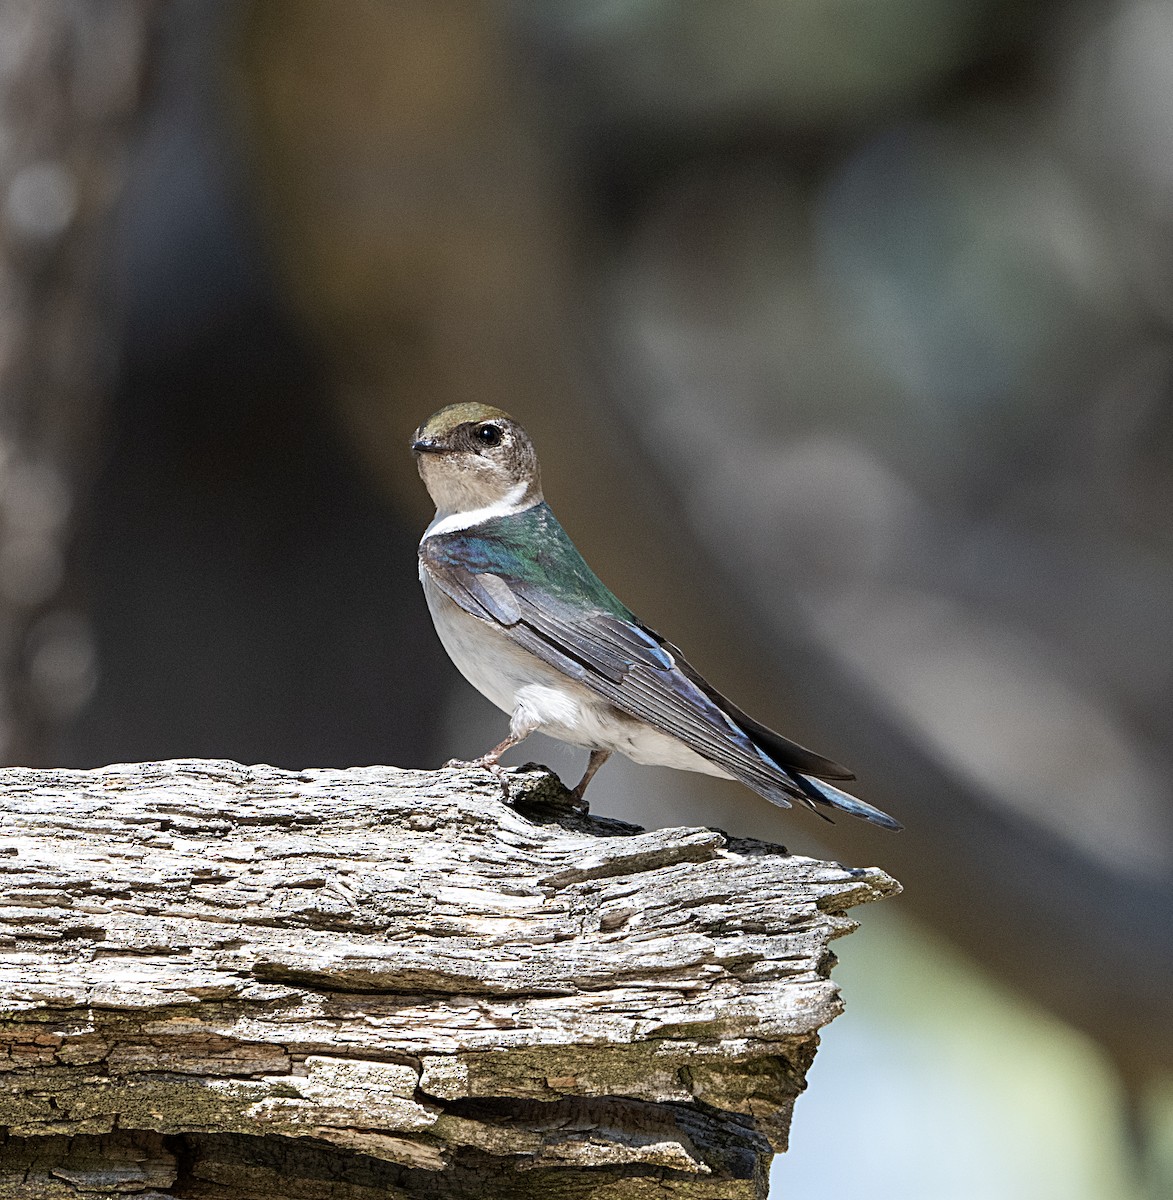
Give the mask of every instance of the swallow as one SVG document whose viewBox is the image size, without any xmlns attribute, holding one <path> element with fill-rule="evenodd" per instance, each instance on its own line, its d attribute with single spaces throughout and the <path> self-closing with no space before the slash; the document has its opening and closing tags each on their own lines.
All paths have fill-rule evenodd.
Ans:
<svg viewBox="0 0 1173 1200">
<path fill-rule="evenodd" d="M 486 405 L 467 403 L 442 408 L 415 431 L 411 446 L 422 479 L 437 509 L 419 545 L 419 575 L 436 631 L 449 656 L 466 680 L 510 717 L 509 735 L 474 764 L 495 770 L 505 752 L 536 731 L 589 751 L 587 770 L 572 792 L 579 798 L 607 758 L 617 751 L 633 761 L 735 779 L 777 806 L 803 805 L 828 819 L 825 809 L 841 811 L 888 829 L 901 829 L 899 821 L 833 785 L 855 777 L 848 769 L 781 736 L 749 717 L 705 680 L 673 645 L 637 618 L 593 573 L 544 500 L 537 454 L 524 428 L 506 413 Z"/>
</svg>

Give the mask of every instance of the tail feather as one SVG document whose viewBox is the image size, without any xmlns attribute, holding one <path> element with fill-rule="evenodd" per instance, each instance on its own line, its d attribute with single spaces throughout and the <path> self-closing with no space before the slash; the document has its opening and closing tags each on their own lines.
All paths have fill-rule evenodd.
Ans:
<svg viewBox="0 0 1173 1200">
<path fill-rule="evenodd" d="M 903 824 L 882 811 L 824 781 L 795 772 L 788 775 L 798 789 L 812 803 L 811 807 L 822 805 L 861 818 L 881 827 L 895 831 L 903 830 Z"/>
</svg>

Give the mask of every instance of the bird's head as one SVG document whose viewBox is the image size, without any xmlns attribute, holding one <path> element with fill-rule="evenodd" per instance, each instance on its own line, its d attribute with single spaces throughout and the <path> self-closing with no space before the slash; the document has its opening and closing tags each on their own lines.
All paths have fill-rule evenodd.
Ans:
<svg viewBox="0 0 1173 1200">
<path fill-rule="evenodd" d="M 479 403 L 462 403 L 442 408 L 416 430 L 411 446 L 421 478 L 441 514 L 461 513 L 496 505 L 522 509 L 542 499 L 538 461 L 531 441 L 525 430 L 504 411 Z"/>
</svg>

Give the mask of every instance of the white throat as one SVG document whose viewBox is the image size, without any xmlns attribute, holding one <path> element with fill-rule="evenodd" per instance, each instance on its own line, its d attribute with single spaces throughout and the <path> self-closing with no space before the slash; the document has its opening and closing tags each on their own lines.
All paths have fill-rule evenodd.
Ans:
<svg viewBox="0 0 1173 1200">
<path fill-rule="evenodd" d="M 526 510 L 540 502 L 540 498 L 525 500 L 530 485 L 524 481 L 516 484 L 501 498 L 488 505 L 470 510 L 458 511 L 438 509 L 435 516 L 424 532 L 421 542 L 434 535 L 445 534 L 473 527 L 495 518 L 513 515 Z"/>
</svg>

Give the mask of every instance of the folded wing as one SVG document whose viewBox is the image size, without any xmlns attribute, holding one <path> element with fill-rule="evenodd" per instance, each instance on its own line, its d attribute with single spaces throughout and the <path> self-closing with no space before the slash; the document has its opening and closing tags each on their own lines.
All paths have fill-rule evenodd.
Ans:
<svg viewBox="0 0 1173 1200">
<path fill-rule="evenodd" d="M 671 735 L 775 804 L 786 807 L 797 801 L 822 815 L 821 807 L 837 808 L 891 829 L 900 825 L 877 809 L 819 780 L 853 778 L 848 770 L 784 738 L 749 718 L 703 679 L 674 648 L 606 593 L 591 587 L 585 595 L 559 596 L 540 579 L 510 568 L 517 560 L 511 553 L 493 553 L 491 532 L 481 528 L 473 538 L 457 533 L 428 537 L 420 547 L 420 560 L 436 585 L 468 614 L 494 624 L 519 646 L 599 694 L 616 708 Z M 578 572 L 588 569 L 566 538 Z M 606 610 L 597 599 L 605 593 Z"/>
</svg>

